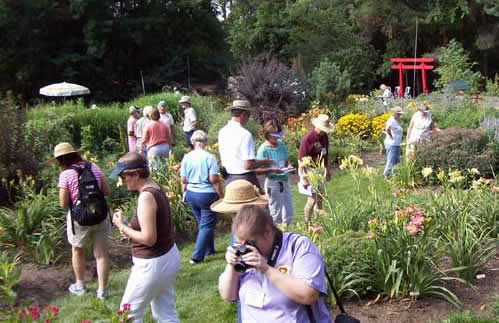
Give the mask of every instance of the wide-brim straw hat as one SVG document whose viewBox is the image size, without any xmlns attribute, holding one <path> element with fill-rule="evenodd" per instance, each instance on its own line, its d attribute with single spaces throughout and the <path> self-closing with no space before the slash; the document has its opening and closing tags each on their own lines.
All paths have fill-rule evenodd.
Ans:
<svg viewBox="0 0 499 323">
<path fill-rule="evenodd" d="M 329 116 L 324 114 L 321 114 L 317 116 L 318 117 L 312 119 L 312 124 L 316 127 L 325 132 L 328 133 L 334 130 L 334 124 L 330 122 Z"/>
<path fill-rule="evenodd" d="M 251 111 L 254 109 L 251 107 L 251 103 L 247 100 L 234 100 L 231 106 L 226 107 L 225 109 L 226 111 L 230 111 L 234 109 L 249 111 Z"/>
<path fill-rule="evenodd" d="M 182 96 L 180 100 L 179 101 L 180 105 L 182 103 L 189 103 L 189 104 L 191 103 L 191 99 L 190 96 Z"/>
<path fill-rule="evenodd" d="M 395 114 L 395 113 L 398 114 L 404 114 L 405 112 L 400 106 L 396 106 L 394 107 L 393 107 L 390 111 Z"/>
<path fill-rule="evenodd" d="M 58 157 L 72 153 L 80 153 L 80 151 L 75 150 L 73 146 L 69 143 L 65 142 L 61 142 L 63 143 L 60 143 L 54 147 L 54 157 L 46 161 L 46 163 L 51 163 L 56 161 Z"/>
<path fill-rule="evenodd" d="M 225 197 L 213 203 L 210 207 L 212 211 L 224 214 L 235 214 L 244 205 L 260 205 L 264 206 L 268 205 L 268 200 L 265 196 L 260 194 L 258 188 L 246 180 L 235 180 L 227 185 L 225 189 Z"/>
</svg>

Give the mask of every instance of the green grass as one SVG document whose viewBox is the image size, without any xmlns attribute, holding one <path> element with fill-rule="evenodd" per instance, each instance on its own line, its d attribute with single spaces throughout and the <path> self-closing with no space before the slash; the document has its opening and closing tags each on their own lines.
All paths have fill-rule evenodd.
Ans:
<svg viewBox="0 0 499 323">
<path fill-rule="evenodd" d="M 235 322 L 236 312 L 235 304 L 225 302 L 221 300 L 217 289 L 218 277 L 225 267 L 224 253 L 229 241 L 229 233 L 217 234 L 216 241 L 216 249 L 218 253 L 214 256 L 207 258 L 206 262 L 193 266 L 188 263 L 193 249 L 193 242 L 186 243 L 180 246 L 181 260 L 181 268 L 176 280 L 176 309 L 181 322 Z M 84 319 L 89 319 L 93 321 L 102 317 L 92 308 L 95 297 L 96 282 L 89 284 L 89 291 L 85 296 L 79 297 L 66 296 L 55 300 L 54 304 L 61 307 L 60 316 L 63 322 L 79 322 Z M 367 195 L 367 182 L 361 182 L 360 193 L 355 193 L 350 174 L 342 172 L 336 172 L 328 186 L 329 195 L 333 203 L 348 203 L 353 194 Z M 128 278 L 129 268 L 118 271 L 115 267 L 111 273 L 109 287 L 110 296 L 106 303 L 110 309 L 117 310 Z M 303 222 L 303 208 L 306 200 L 306 196 L 299 194 L 295 184 L 292 188 L 294 211 L 293 223 Z M 374 185 L 381 198 L 393 198 L 391 185 L 384 181 L 381 174 L 374 179 Z M 450 317 L 445 323 L 474 322 L 497 322 L 490 319 L 482 321 L 476 316 L 475 321 L 465 321 L 471 314 L 462 312 Z M 407 198 L 415 202 L 425 199 L 430 192 L 413 196 Z M 143 322 L 152 322 L 149 310 Z M 499 300 L 495 306 L 499 312 Z M 293 226 L 289 229 L 293 230 Z"/>
</svg>

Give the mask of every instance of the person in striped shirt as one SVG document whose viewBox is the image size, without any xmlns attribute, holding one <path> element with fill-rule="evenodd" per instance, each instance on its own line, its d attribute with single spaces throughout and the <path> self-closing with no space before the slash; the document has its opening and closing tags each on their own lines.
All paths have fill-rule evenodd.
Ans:
<svg viewBox="0 0 499 323">
<path fill-rule="evenodd" d="M 70 210 L 67 214 L 67 234 L 68 240 L 72 247 L 72 262 L 73 268 L 76 278 L 76 282 L 70 285 L 68 289 L 71 294 L 79 296 L 83 295 L 87 291 L 84 284 L 85 276 L 85 248 L 88 243 L 92 242 L 94 256 L 96 260 L 98 281 L 97 298 L 104 300 L 107 296 L 107 292 L 106 287 L 110 269 L 110 265 L 107 242 L 111 233 L 111 223 L 108 218 L 98 224 L 91 226 L 81 226 L 75 220 L 72 225 Z M 72 205 L 75 205 L 78 199 L 78 173 L 72 167 L 85 167 L 85 162 L 81 157 L 79 152 L 75 150 L 71 144 L 64 142 L 55 146 L 54 151 L 54 157 L 48 161 L 53 162 L 57 161 L 62 170 L 59 176 L 58 184 L 59 192 L 59 200 L 61 208 L 70 209 Z M 91 162 L 91 170 L 95 177 L 102 192 L 106 196 L 110 194 L 110 189 L 100 168 L 95 164 Z"/>
</svg>

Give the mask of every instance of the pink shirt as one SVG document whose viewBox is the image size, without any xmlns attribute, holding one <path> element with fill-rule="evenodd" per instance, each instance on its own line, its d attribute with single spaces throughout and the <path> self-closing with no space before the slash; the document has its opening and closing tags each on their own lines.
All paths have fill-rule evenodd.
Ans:
<svg viewBox="0 0 499 323">
<path fill-rule="evenodd" d="M 66 169 L 60 173 L 59 178 L 58 184 L 58 188 L 64 188 L 69 191 L 72 203 L 75 204 L 78 199 L 78 174 L 75 170 L 71 169 Z M 94 175 L 98 181 L 99 187 L 102 191 L 102 180 L 104 176 L 102 172 L 99 167 L 95 164 L 91 162 L 91 170 Z M 80 162 L 73 165 L 73 166 L 82 167 L 84 166 L 84 162 Z"/>
<path fill-rule="evenodd" d="M 144 142 L 148 149 L 156 145 L 163 144 L 168 144 L 170 134 L 169 127 L 159 121 L 151 121 L 147 127 L 145 131 L 144 138 Z"/>
</svg>

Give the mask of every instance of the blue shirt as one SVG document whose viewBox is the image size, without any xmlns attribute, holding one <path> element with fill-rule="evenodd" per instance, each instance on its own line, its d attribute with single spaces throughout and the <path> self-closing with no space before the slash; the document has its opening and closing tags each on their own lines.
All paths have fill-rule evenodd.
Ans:
<svg viewBox="0 0 499 323">
<path fill-rule="evenodd" d="M 218 175 L 218 168 L 215 156 L 204 150 L 200 149 L 195 149 L 184 156 L 184 157 L 181 163 L 181 170 L 180 175 L 186 177 L 188 184 L 186 189 L 193 192 L 206 193 L 211 193 L 215 191 L 212 185 L 209 181 L 209 175 Z"/>
<path fill-rule="evenodd" d="M 286 147 L 282 140 L 278 139 L 277 143 L 277 147 L 272 147 L 266 142 L 261 144 L 257 152 L 257 159 L 263 159 L 267 158 L 273 160 L 274 164 L 270 167 L 277 168 L 282 168 L 287 167 L 288 157 L 288 152 Z M 275 173 L 267 173 L 266 175 L 269 179 L 277 181 L 288 181 L 288 174 L 286 173 L 279 174 Z"/>
</svg>

